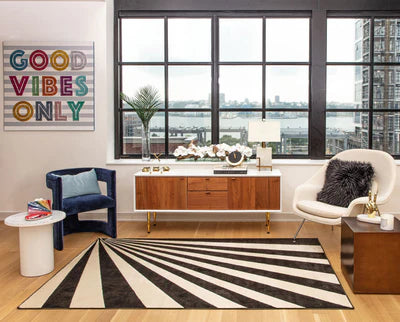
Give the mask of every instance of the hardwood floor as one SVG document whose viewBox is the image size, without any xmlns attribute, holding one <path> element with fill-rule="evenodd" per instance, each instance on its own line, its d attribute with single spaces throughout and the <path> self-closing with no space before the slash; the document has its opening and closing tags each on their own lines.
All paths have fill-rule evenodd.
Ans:
<svg viewBox="0 0 400 322">
<path fill-rule="evenodd" d="M 400 311 L 400 295 L 354 295 L 350 289 L 341 272 L 340 265 L 340 227 L 335 227 L 333 233 L 330 227 L 314 223 L 306 223 L 300 233 L 299 237 L 318 237 L 332 265 L 355 308 L 354 310 L 154 310 L 101 310 L 18 310 L 17 306 L 67 263 L 92 241 L 104 235 L 93 233 L 79 233 L 65 236 L 65 247 L 62 252 L 55 251 L 55 270 L 51 273 L 44 276 L 33 278 L 22 277 L 19 273 L 18 229 L 6 226 L 0 221 L 0 321 L 11 321 L 163 321 L 172 321 L 176 322 L 197 321 L 328 321 L 399 321 Z M 118 222 L 118 237 L 159 238 L 273 238 L 292 237 L 299 222 L 272 222 L 270 235 L 267 235 L 264 224 L 260 222 L 245 223 L 209 222 L 198 223 L 194 222 L 159 222 L 148 236 L 145 222 Z"/>
</svg>

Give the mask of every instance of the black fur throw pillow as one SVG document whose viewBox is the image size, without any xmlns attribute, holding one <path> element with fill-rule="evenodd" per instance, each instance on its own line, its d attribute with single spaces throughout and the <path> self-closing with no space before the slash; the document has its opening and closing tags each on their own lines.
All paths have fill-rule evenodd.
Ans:
<svg viewBox="0 0 400 322">
<path fill-rule="evenodd" d="M 370 163 L 353 161 L 344 161 L 339 159 L 335 159 L 330 161 L 327 167 L 325 175 L 325 182 L 323 188 L 317 195 L 317 200 L 326 203 L 337 206 L 346 207 L 351 203 L 351 201 L 359 197 L 368 196 L 374 174 L 374 169 Z"/>
</svg>

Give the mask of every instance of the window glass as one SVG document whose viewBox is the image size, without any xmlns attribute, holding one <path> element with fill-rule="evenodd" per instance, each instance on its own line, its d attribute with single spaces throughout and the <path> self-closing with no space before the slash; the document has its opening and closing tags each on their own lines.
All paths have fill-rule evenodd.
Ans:
<svg viewBox="0 0 400 322">
<path fill-rule="evenodd" d="M 211 19 L 190 19 L 178 18 L 176 19 L 168 19 L 168 51 L 169 61 L 174 62 L 211 62 Z"/>
<path fill-rule="evenodd" d="M 308 74 L 309 68 L 308 66 L 266 66 L 266 96 L 267 100 L 266 107 L 269 108 L 308 108 L 309 94 L 309 78 Z"/>
<path fill-rule="evenodd" d="M 236 61 L 240 62 L 255 61 L 262 61 L 262 19 L 258 18 L 252 18 L 246 19 L 242 18 L 238 19 L 228 18 L 219 19 L 219 28 L 220 54 L 219 52 L 220 61 Z"/>
<path fill-rule="evenodd" d="M 258 120 L 262 118 L 262 112 L 252 112 L 249 111 L 245 112 L 221 112 L 220 115 L 219 143 L 225 143 L 229 145 L 233 145 L 238 144 L 252 146 L 255 152 L 255 148 L 254 145 L 259 144 L 259 142 L 248 142 L 248 127 L 249 121 Z"/>
<path fill-rule="evenodd" d="M 373 107 L 379 109 L 400 109 L 400 79 L 397 77 L 400 72 L 400 67 L 390 66 L 374 66 L 374 82 L 373 103 Z"/>
<path fill-rule="evenodd" d="M 361 148 L 368 148 L 369 126 L 369 113 L 357 112 L 327 112 L 326 125 L 326 155 L 332 155 L 348 149 Z"/>
<path fill-rule="evenodd" d="M 290 155 L 308 155 L 308 112 L 297 112 L 277 111 L 275 112 L 270 112 L 266 113 L 266 119 L 280 122 L 281 134 L 281 142 L 272 142 L 267 144 L 273 148 L 274 153 Z"/>
<path fill-rule="evenodd" d="M 142 148 L 142 123 L 141 121 L 135 112 L 123 112 L 122 124 L 123 154 L 141 154 Z M 150 139 L 151 151 L 153 153 L 164 153 L 165 149 L 165 112 L 157 112 L 153 117 L 150 122 L 150 131 L 151 141 Z"/>
<path fill-rule="evenodd" d="M 400 114 L 395 112 L 382 112 L 378 113 L 373 113 L 373 149 L 383 150 L 391 154 L 400 154 L 400 145 L 399 141 L 400 129 Z"/>
<path fill-rule="evenodd" d="M 192 142 L 199 146 L 203 146 L 211 144 L 211 112 L 169 112 L 169 127 L 168 131 L 169 141 L 169 153 L 173 153 L 176 148 L 180 145 L 186 146 Z"/>
<path fill-rule="evenodd" d="M 161 100 L 163 101 L 163 106 L 160 107 L 163 108 L 164 106 L 164 101 L 165 97 L 164 90 L 164 67 L 158 66 L 123 66 L 122 71 L 122 92 L 127 95 L 131 97 L 135 95 L 138 89 L 145 86 L 150 85 L 157 89 Z"/>
<path fill-rule="evenodd" d="M 370 60 L 369 49 L 370 45 L 369 41 L 370 27 L 370 19 L 331 18 L 330 18 L 327 21 L 327 62 L 367 62 Z"/>
<path fill-rule="evenodd" d="M 309 61 L 309 36 L 310 32 L 309 25 L 309 19 L 307 18 L 286 19 L 280 18 L 272 18 L 270 19 L 266 19 L 266 60 L 273 62 L 305 62 Z"/>
<path fill-rule="evenodd" d="M 374 19 L 374 62 L 400 62 L 400 19 Z"/>
<path fill-rule="evenodd" d="M 220 66 L 220 76 L 219 80 L 220 90 L 220 100 L 219 104 L 220 108 L 254 108 L 261 107 L 262 95 L 262 66 Z"/>
<path fill-rule="evenodd" d="M 160 62 L 164 60 L 164 20 L 159 18 L 155 19 L 121 19 L 121 37 L 122 61 L 129 62 Z"/>
<path fill-rule="evenodd" d="M 169 108 L 210 108 L 211 94 L 211 66 L 169 66 Z"/>
<path fill-rule="evenodd" d="M 369 96 L 369 67 L 365 66 L 331 66 L 327 66 L 327 85 L 326 89 L 327 101 L 326 105 L 327 109 L 340 109 L 347 108 L 352 109 L 369 108 L 368 104 Z"/>
</svg>

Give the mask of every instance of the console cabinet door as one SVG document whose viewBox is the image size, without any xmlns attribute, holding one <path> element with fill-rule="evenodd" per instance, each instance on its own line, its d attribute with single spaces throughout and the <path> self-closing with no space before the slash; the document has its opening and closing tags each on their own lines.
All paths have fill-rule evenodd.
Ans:
<svg viewBox="0 0 400 322">
<path fill-rule="evenodd" d="M 187 209 L 187 177 L 142 177 L 138 176 L 136 179 L 136 209 L 148 209 L 153 210 L 157 209 L 172 210 L 183 210 Z"/>
<path fill-rule="evenodd" d="M 248 210 L 255 209 L 255 187 L 254 180 L 255 178 L 238 177 L 236 178 L 228 178 L 228 188 L 229 194 L 228 201 L 229 209 L 236 210 Z"/>
<path fill-rule="evenodd" d="M 236 210 L 280 210 L 280 177 L 237 177 L 237 178 L 228 178 L 228 185 L 229 195 L 228 199 L 229 209 Z"/>
<path fill-rule="evenodd" d="M 270 177 L 266 178 L 255 178 L 255 209 L 260 210 L 260 209 L 279 210 L 280 208 L 280 177 Z"/>
</svg>

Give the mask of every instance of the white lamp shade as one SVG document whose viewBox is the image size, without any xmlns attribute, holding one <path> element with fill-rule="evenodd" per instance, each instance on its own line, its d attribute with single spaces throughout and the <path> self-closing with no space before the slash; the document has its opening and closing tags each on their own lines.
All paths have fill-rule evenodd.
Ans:
<svg viewBox="0 0 400 322">
<path fill-rule="evenodd" d="M 260 120 L 258 121 L 249 121 L 248 132 L 248 142 L 280 142 L 280 121 L 270 121 Z"/>
</svg>

